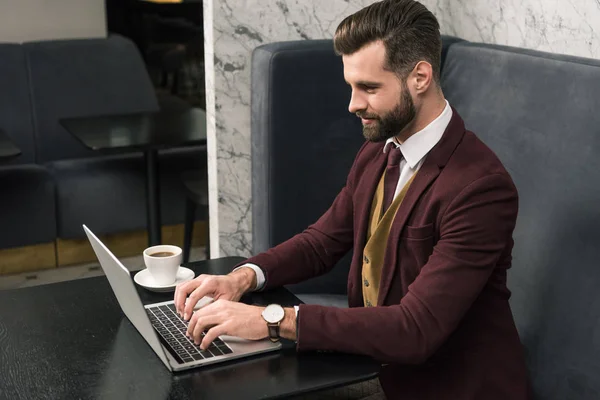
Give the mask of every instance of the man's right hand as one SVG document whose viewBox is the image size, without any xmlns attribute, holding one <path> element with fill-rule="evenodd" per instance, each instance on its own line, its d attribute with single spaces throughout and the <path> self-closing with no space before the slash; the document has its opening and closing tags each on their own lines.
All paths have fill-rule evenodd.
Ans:
<svg viewBox="0 0 600 400">
<path fill-rule="evenodd" d="M 178 285 L 175 290 L 174 303 L 178 314 L 185 320 L 189 320 L 192 315 L 194 307 L 200 299 L 206 296 L 211 296 L 214 300 L 223 299 L 233 301 L 239 301 L 243 294 L 256 287 L 256 273 L 250 268 L 241 268 L 227 275 L 201 275 L 191 281 Z"/>
</svg>

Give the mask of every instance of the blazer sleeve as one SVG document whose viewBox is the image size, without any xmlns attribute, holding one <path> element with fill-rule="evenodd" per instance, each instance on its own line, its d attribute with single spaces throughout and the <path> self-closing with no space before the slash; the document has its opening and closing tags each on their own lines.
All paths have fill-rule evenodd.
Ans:
<svg viewBox="0 0 600 400">
<path fill-rule="evenodd" d="M 502 253 L 512 246 L 512 237 L 518 210 L 518 198 L 516 190 L 508 175 L 498 174 L 480 178 L 466 187 L 449 205 L 441 220 L 440 227 L 440 236 L 431 256 L 399 304 L 383 307 L 342 309 L 312 305 L 300 305 L 298 324 L 298 350 L 328 350 L 369 355 L 382 362 L 413 364 L 423 363 L 435 352 L 456 328 L 485 286 Z"/>
<path fill-rule="evenodd" d="M 353 198 L 354 183 L 357 178 L 357 165 L 362 153 L 368 142 L 365 142 L 357 154 L 348 176 L 346 183 L 328 210 L 316 222 L 301 233 L 259 255 L 252 257 L 240 264 L 251 263 L 257 265 L 263 270 L 266 280 L 264 289 L 300 282 L 307 279 L 324 274 L 332 269 L 340 258 L 344 256 L 353 246 Z"/>
</svg>

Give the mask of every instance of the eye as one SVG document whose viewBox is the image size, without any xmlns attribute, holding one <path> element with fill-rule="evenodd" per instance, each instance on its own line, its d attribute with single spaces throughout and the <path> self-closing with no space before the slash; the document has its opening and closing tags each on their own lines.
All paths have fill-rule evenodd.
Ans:
<svg viewBox="0 0 600 400">
<path fill-rule="evenodd" d="M 377 87 L 366 85 L 360 85 L 360 89 L 366 92 L 367 93 L 372 94 L 376 92 Z"/>
</svg>

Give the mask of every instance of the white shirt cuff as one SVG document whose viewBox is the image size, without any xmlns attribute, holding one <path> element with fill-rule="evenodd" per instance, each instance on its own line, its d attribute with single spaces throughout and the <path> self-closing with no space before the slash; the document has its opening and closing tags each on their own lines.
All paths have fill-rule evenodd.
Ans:
<svg viewBox="0 0 600 400">
<path fill-rule="evenodd" d="M 261 268 L 254 264 L 248 263 L 244 264 L 239 267 L 235 268 L 232 272 L 237 270 L 241 268 L 247 267 L 253 269 L 256 275 L 257 281 L 256 288 L 255 286 L 254 291 L 258 291 L 262 289 L 264 287 L 266 278 Z"/>
</svg>

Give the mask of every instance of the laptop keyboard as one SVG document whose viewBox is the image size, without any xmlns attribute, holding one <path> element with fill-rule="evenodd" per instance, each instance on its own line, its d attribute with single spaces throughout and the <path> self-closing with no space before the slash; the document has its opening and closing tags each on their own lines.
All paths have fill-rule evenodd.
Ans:
<svg viewBox="0 0 600 400">
<path fill-rule="evenodd" d="M 202 350 L 191 340 L 186 337 L 187 327 L 188 323 L 179 317 L 176 312 L 174 304 L 155 306 L 145 309 L 152 325 L 160 336 L 162 341 L 179 363 L 184 363 L 206 359 L 217 356 L 229 354 L 233 352 L 227 344 L 218 338 L 209 346 L 207 350 Z M 203 331 L 202 336 L 206 334 Z"/>
</svg>

